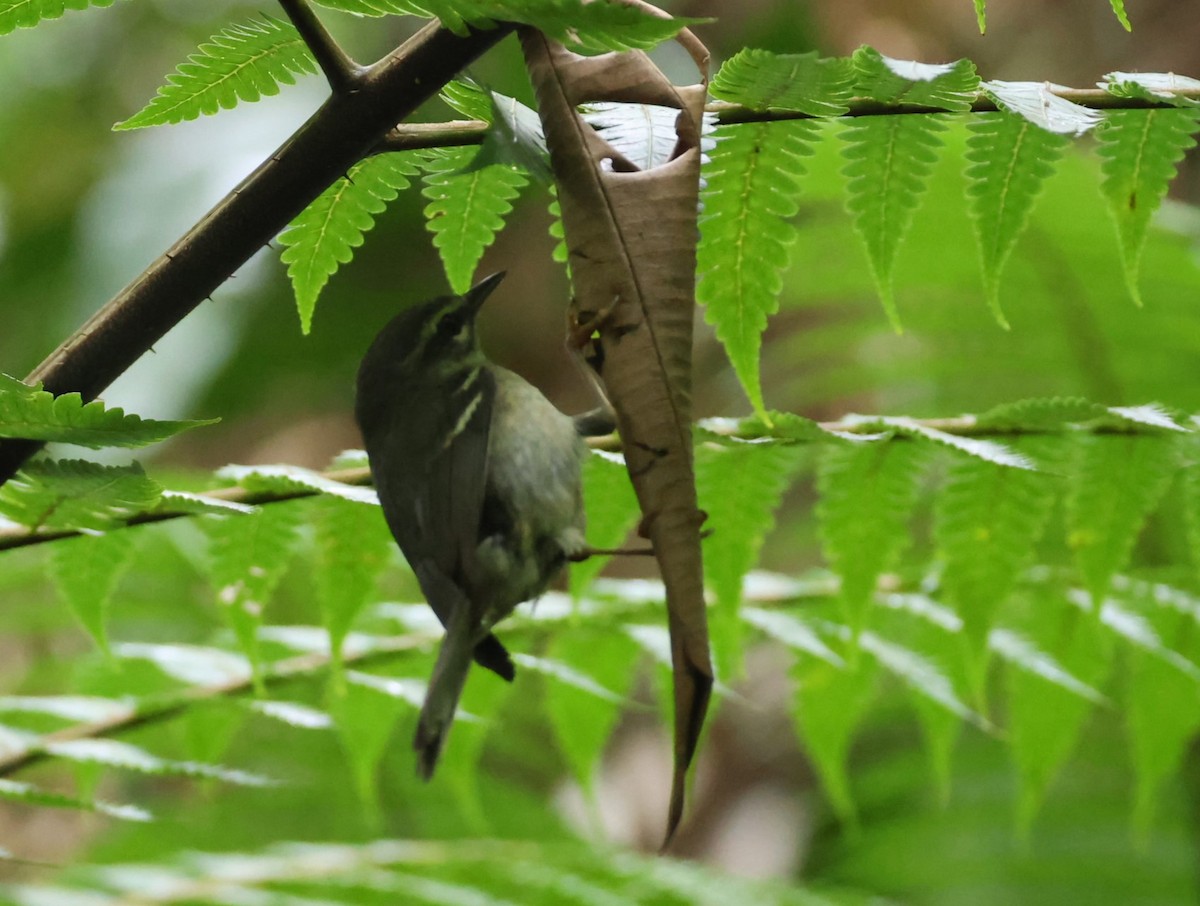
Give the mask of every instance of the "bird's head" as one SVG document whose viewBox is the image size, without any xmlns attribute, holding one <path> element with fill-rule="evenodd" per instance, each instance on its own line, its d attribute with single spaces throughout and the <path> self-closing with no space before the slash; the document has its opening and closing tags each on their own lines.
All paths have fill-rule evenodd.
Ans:
<svg viewBox="0 0 1200 906">
<path fill-rule="evenodd" d="M 476 317 L 484 302 L 505 276 L 503 271 L 482 280 L 462 296 L 440 296 L 405 310 L 390 321 L 378 334 L 363 360 L 359 373 L 360 390 L 365 382 L 380 386 L 393 383 L 396 379 L 415 380 L 434 385 L 451 377 L 463 367 L 477 366 L 482 356 L 476 329 Z"/>
</svg>

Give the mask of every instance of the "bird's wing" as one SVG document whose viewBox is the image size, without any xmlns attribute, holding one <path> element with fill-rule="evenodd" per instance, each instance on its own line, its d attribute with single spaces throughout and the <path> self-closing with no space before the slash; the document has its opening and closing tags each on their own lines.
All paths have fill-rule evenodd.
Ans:
<svg viewBox="0 0 1200 906">
<path fill-rule="evenodd" d="M 401 417 L 368 447 L 388 525 L 418 578 L 430 604 L 444 626 L 448 624 L 453 603 L 464 599 L 465 578 L 476 550 L 486 480 L 488 443 L 495 395 L 495 378 L 483 367 L 445 398 L 426 398 L 417 405 L 404 407 Z M 412 464 L 406 471 L 396 467 L 398 463 Z"/>
</svg>

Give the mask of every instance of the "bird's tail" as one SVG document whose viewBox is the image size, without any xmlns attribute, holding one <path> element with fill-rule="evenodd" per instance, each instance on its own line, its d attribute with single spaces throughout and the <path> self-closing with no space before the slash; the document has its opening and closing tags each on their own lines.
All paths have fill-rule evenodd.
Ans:
<svg viewBox="0 0 1200 906">
<path fill-rule="evenodd" d="M 476 638 L 468 620 L 459 618 L 449 621 L 428 688 L 414 739 L 414 748 L 418 754 L 418 773 L 427 781 L 432 775 L 457 708 L 472 661 Z"/>
</svg>

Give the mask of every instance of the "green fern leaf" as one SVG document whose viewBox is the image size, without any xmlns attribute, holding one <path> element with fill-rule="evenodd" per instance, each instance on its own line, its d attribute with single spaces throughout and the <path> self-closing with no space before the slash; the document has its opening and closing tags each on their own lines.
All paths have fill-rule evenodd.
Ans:
<svg viewBox="0 0 1200 906">
<path fill-rule="evenodd" d="M 143 660 L 153 665 L 165 675 L 181 683 L 194 686 L 210 686 L 242 683 L 251 677 L 250 663 L 244 658 L 225 649 L 203 646 L 171 644 L 126 643 L 115 645 L 112 651 L 116 657 L 132 660 Z"/>
<path fill-rule="evenodd" d="M 708 20 L 681 17 L 661 18 L 636 7 L 609 3 L 595 4 L 577 0 L 418 0 L 315 0 L 321 6 L 367 16 L 408 15 L 439 18 L 446 27 L 462 35 L 468 26 L 489 27 L 492 22 L 514 22 L 529 25 L 571 46 L 586 52 L 616 51 L 651 48 L 675 35 L 681 28 Z"/>
<path fill-rule="evenodd" d="M 985 675 L 987 644 L 997 611 L 1012 590 L 1018 577 L 1033 558 L 1034 548 L 1047 523 L 1059 482 L 1053 475 L 1026 470 L 1003 468 L 975 459 L 959 458 L 950 465 L 943 488 L 936 499 L 934 536 L 946 565 L 941 579 L 948 598 L 962 620 L 971 655 L 973 693 L 982 697 Z M 1053 438 L 1026 437 L 1015 439 L 1010 445 L 1040 462 L 1052 462 L 1055 450 L 1065 444 Z"/>
<path fill-rule="evenodd" d="M 95 764 L 160 776 L 178 776 L 202 779 L 212 779 L 243 786 L 268 786 L 271 782 L 262 776 L 207 763 L 176 761 L 158 757 L 141 748 L 118 740 L 103 738 L 80 738 L 45 743 L 45 750 L 52 755 L 76 763 Z"/>
<path fill-rule="evenodd" d="M 1104 178 L 1102 187 L 1116 224 L 1126 282 L 1131 296 L 1138 305 L 1142 305 L 1138 283 L 1140 259 L 1150 219 L 1160 205 L 1186 151 L 1196 145 L 1194 134 L 1200 127 L 1200 111 L 1191 109 L 1109 111 L 1104 126 L 1098 133 Z"/>
<path fill-rule="evenodd" d="M 882 667 L 906 683 L 919 695 L 961 720 L 965 720 L 984 728 L 988 726 L 987 721 L 977 714 L 957 696 L 952 682 L 938 666 L 914 650 L 897 644 L 875 633 L 868 631 L 861 634 L 860 642 L 862 649 L 873 656 Z M 845 627 L 844 637 L 849 640 L 850 630 Z"/>
<path fill-rule="evenodd" d="M 741 613 L 743 620 L 788 647 L 802 654 L 815 657 L 835 667 L 842 668 L 846 667 L 846 661 L 824 642 L 816 631 L 806 621 L 791 614 L 779 611 L 753 607 L 743 607 Z"/>
<path fill-rule="evenodd" d="M 837 116 L 845 113 L 854 94 L 855 71 L 852 62 L 846 58 L 822 58 L 815 52 L 804 54 L 776 54 L 763 50 L 746 48 L 741 50 L 721 66 L 710 87 L 710 93 L 716 98 L 758 110 L 793 110 L 816 116 Z"/>
<path fill-rule="evenodd" d="M 742 671 L 741 605 L 743 578 L 756 562 L 764 540 L 773 527 L 775 510 L 808 453 L 802 446 L 749 444 L 733 446 L 702 444 L 696 450 L 696 485 L 700 506 L 708 515 L 706 526 L 712 533 L 704 545 L 704 568 L 706 585 L 715 594 L 715 607 L 710 609 L 710 633 L 719 674 L 727 678 L 739 677 Z"/>
<path fill-rule="evenodd" d="M 135 705 L 129 700 L 120 700 L 98 696 L 8 696 L 0 697 L 0 713 L 28 713 L 41 714 L 71 722 L 117 721 L 129 719 L 135 715 Z"/>
<path fill-rule="evenodd" d="M 940 142 L 938 134 L 945 128 L 940 115 L 859 117 L 843 134 L 847 191 L 846 204 L 856 229 L 865 245 L 874 282 L 892 326 L 899 333 L 902 328 L 892 289 L 892 274 L 898 249 L 911 223 L 913 214 L 927 190 Z"/>
<path fill-rule="evenodd" d="M 253 102 L 279 93 L 280 86 L 294 84 L 296 76 L 316 72 L 316 64 L 302 38 L 291 24 L 264 14 L 263 19 L 231 26 L 214 35 L 171 74 L 154 99 L 135 115 L 115 125 L 113 129 L 126 130 L 181 122 L 235 107 L 239 101 Z"/>
<path fill-rule="evenodd" d="M 849 415 L 843 421 L 869 431 L 873 428 L 898 435 L 923 439 L 996 465 L 1021 469 L 1035 469 L 1033 462 L 1007 446 L 987 439 L 953 434 L 904 416 L 865 416 Z"/>
<path fill-rule="evenodd" d="M 856 74 L 855 94 L 889 104 L 902 104 L 938 108 L 950 111 L 964 112 L 969 111 L 980 88 L 980 82 L 973 63 L 969 60 L 963 59 L 947 64 L 929 64 L 893 59 L 868 46 L 857 49 L 852 58 Z"/>
<path fill-rule="evenodd" d="M 378 576 L 391 555 L 393 542 L 378 508 L 330 496 L 325 496 L 315 501 L 315 586 L 323 624 L 329 634 L 331 654 L 335 672 L 340 670 L 342 646 L 355 618 L 366 603 Z"/>
<path fill-rule="evenodd" d="M 252 665 L 257 680 L 261 664 L 258 631 L 264 620 L 264 611 L 290 560 L 297 538 L 300 511 L 295 505 L 275 504 L 250 515 L 201 517 L 198 524 L 208 537 L 209 574 L 217 592 L 217 602 L 231 624 L 241 649 Z"/>
<path fill-rule="evenodd" d="M 378 790 L 376 780 L 380 763 L 395 729 L 397 719 L 402 712 L 420 707 L 419 703 L 424 694 L 424 684 L 417 681 L 402 681 L 347 670 L 345 676 L 346 682 L 332 687 L 327 707 L 332 717 L 345 756 L 350 766 L 356 793 L 367 814 L 366 821 L 379 821 Z M 402 690 L 410 683 L 413 687 L 411 695 L 403 694 Z"/>
<path fill-rule="evenodd" d="M 1008 664 L 1010 669 L 1019 670 L 1054 685 L 1063 691 L 1077 696 L 1093 704 L 1110 705 L 1109 700 L 1099 691 L 1074 675 L 1046 651 L 1039 648 L 1021 634 L 1009 629 L 993 629 L 989 636 L 989 649 L 1001 660 Z"/>
<path fill-rule="evenodd" d="M 448 82 L 439 94 L 440 99 L 457 112 L 469 118 L 491 123 L 493 112 L 493 106 L 487 92 L 477 83 L 469 79 L 460 79 Z"/>
<path fill-rule="evenodd" d="M 29 463 L 0 489 L 0 513 L 24 525 L 35 528 L 92 531 L 104 531 L 155 505 L 160 497 L 161 489 L 137 464 L 121 467 L 106 466 L 81 460 L 40 460 Z"/>
<path fill-rule="evenodd" d="M 974 0 L 975 9 L 979 30 L 981 35 L 986 34 L 986 0 Z"/>
<path fill-rule="evenodd" d="M 1010 664 L 1007 672 L 1009 735 L 1014 760 L 1021 778 L 1021 788 L 1016 817 L 1018 831 L 1026 836 L 1049 785 L 1071 754 L 1095 703 L 1033 672 Z M 1065 601 L 1062 590 L 1050 586 L 1037 590 L 1026 603 L 1018 631 L 1057 660 L 1069 673 L 1091 688 L 1101 688 L 1109 672 L 1113 650 L 1111 638 L 1096 622 Z"/>
<path fill-rule="evenodd" d="M 109 653 L 106 628 L 107 613 L 110 600 L 118 582 L 128 567 L 133 553 L 133 541 L 130 533 L 117 531 L 98 536 L 73 539 L 52 545 L 49 571 L 62 598 L 103 652 Z"/>
<path fill-rule="evenodd" d="M 977 416 L 975 422 L 978 427 L 997 430 L 1049 430 L 1062 429 L 1070 424 L 1090 422 L 1103 417 L 1107 411 L 1103 406 L 1081 398 L 1037 398 L 999 405 Z"/>
<path fill-rule="evenodd" d="M 717 144 L 702 172 L 707 185 L 703 195 L 704 213 L 700 221 L 701 239 L 697 253 L 700 278 L 696 296 L 705 307 L 705 318 L 714 327 L 756 412 L 765 413 L 759 371 L 761 337 L 769 316 L 775 312 L 796 233 L 789 223 L 799 209 L 801 157 L 808 154 L 817 132 L 813 123 L 797 122 L 745 125 L 719 130 Z"/>
<path fill-rule="evenodd" d="M 364 235 L 374 226 L 375 218 L 400 191 L 409 187 L 412 177 L 419 173 L 415 152 L 374 155 L 352 167 L 346 176 L 334 183 L 295 218 L 278 238 L 284 249 L 280 258 L 288 267 L 288 275 L 292 283 L 303 333 L 309 333 L 317 300 L 330 277 L 353 257 L 354 249 L 362 244 Z"/>
<path fill-rule="evenodd" d="M 1110 598 L 1105 603 L 1100 613 L 1101 625 L 1124 645 L 1156 658 L 1181 673 L 1194 683 L 1200 683 L 1200 667 L 1165 643 L 1149 619 L 1143 614 L 1127 609 L 1123 602 Z M 1089 601 L 1083 592 L 1077 592 L 1069 595 L 1069 600 L 1083 611 L 1088 609 Z"/>
<path fill-rule="evenodd" d="M 551 257 L 556 262 L 567 265 L 567 276 L 570 281 L 569 257 L 565 237 L 565 230 L 562 223 L 561 205 L 557 198 L 555 187 L 550 186 L 551 200 L 548 206 L 551 222 L 547 232 L 555 242 Z"/>
<path fill-rule="evenodd" d="M 574 631 L 557 633 L 551 641 L 545 656 L 567 666 L 577 664 L 586 670 L 586 684 L 575 683 L 570 675 L 548 677 L 544 692 L 545 707 L 560 748 L 577 781 L 586 789 L 591 788 L 595 769 L 607 741 L 623 713 L 624 697 L 636 672 L 640 651 L 628 637 L 620 633 L 582 629 Z M 525 659 L 518 657 L 518 664 L 522 665 Z"/>
<path fill-rule="evenodd" d="M 1035 127 L 1026 119 L 1004 112 L 976 116 L 970 125 L 971 135 L 968 144 L 967 192 L 980 249 L 986 299 L 1001 327 L 1009 328 L 998 299 L 1000 275 L 1040 193 L 1045 179 L 1050 175 L 1067 142 L 1065 137 Z"/>
<path fill-rule="evenodd" d="M 221 468 L 216 474 L 218 478 L 230 480 L 251 492 L 287 493 L 297 491 L 313 491 L 342 498 L 356 503 L 378 505 L 378 497 L 374 489 L 340 482 L 308 469 L 289 465 L 263 465 L 249 466 L 232 465 Z"/>
<path fill-rule="evenodd" d="M 596 451 L 584 462 L 583 473 L 584 496 L 587 518 L 587 534 L 589 543 L 597 549 L 615 549 L 624 542 L 635 525 L 640 514 L 635 493 L 622 456 Z M 570 567 L 569 586 L 572 597 L 578 601 L 611 558 L 602 556 L 594 556 Z"/>
<path fill-rule="evenodd" d="M 1134 830 L 1144 843 L 1151 828 L 1160 791 L 1165 781 L 1177 773 L 1200 727 L 1200 699 L 1196 695 L 1196 680 L 1160 660 L 1142 653 L 1130 655 L 1126 688 L 1126 720 L 1137 781 L 1133 814 Z M 1193 658 L 1200 654 L 1193 643 L 1187 646 Z"/>
<path fill-rule="evenodd" d="M 496 165 L 473 169 L 470 165 L 478 151 L 464 148 L 446 151 L 431 160 L 424 181 L 423 195 L 431 200 L 425 209 L 427 229 L 434 234 L 434 244 L 440 254 L 451 288 L 457 293 L 464 293 L 470 288 L 475 269 L 485 250 L 503 226 L 504 218 L 512 209 L 511 202 L 528 182 L 527 175 L 508 166 Z"/>
<path fill-rule="evenodd" d="M 175 421 L 160 421 L 140 418 L 117 407 L 108 408 L 98 400 L 84 404 L 79 393 L 69 393 L 57 396 L 43 390 L 41 384 L 30 386 L 7 375 L 0 374 L 0 436 L 70 444 L 96 449 L 108 447 L 137 447 L 156 443 L 195 427 L 214 424 L 220 419 Z"/>
<path fill-rule="evenodd" d="M 116 0 L 0 0 L 0 35 L 8 34 L 17 28 L 31 28 L 46 20 L 59 18 L 68 10 L 82 10 L 91 7 L 110 7 Z"/>
<path fill-rule="evenodd" d="M 1164 492 L 1177 466 L 1177 439 L 1174 435 L 1094 434 L 1082 438 L 1081 462 L 1071 472 L 1067 503 L 1068 542 L 1097 612 L 1106 596 L 1113 574 L 1125 567 L 1134 541 L 1146 518 Z"/>
<path fill-rule="evenodd" d="M 844 823 L 854 826 L 858 820 L 847 769 L 849 753 L 856 733 L 875 695 L 878 672 L 877 662 L 871 658 L 859 658 L 851 669 L 841 669 L 821 660 L 801 659 L 791 671 L 796 685 L 794 719 L 801 739 L 821 778 L 823 788 L 835 812 Z"/>
<path fill-rule="evenodd" d="M 1125 9 L 1124 0 L 1110 0 L 1110 4 L 1114 13 L 1117 17 L 1121 24 L 1127 32 L 1132 32 L 1132 26 Z"/>
<path fill-rule="evenodd" d="M 41 789 L 29 784 L 0 777 L 0 800 L 12 801 L 35 806 L 62 808 L 78 811 L 93 812 L 121 820 L 141 822 L 153 821 L 151 814 L 136 806 L 111 803 L 101 800 L 79 798 Z"/>
<path fill-rule="evenodd" d="M 1200 80 L 1174 73 L 1132 72 L 1115 71 L 1106 74 L 1100 86 L 1116 97 L 1136 98 L 1160 104 L 1165 101 L 1179 107 L 1194 107 L 1198 102 L 1192 97 L 1187 96 L 1184 92 L 1196 92 L 1200 87 Z"/>
<path fill-rule="evenodd" d="M 1140 628 L 1124 634 L 1125 640 L 1137 635 L 1126 658 L 1127 680 L 1124 686 L 1125 722 L 1137 782 L 1133 810 L 1133 825 L 1136 836 L 1144 843 L 1151 829 L 1163 783 L 1176 774 L 1200 724 L 1200 699 L 1196 694 L 1200 657 L 1200 646 L 1195 631 L 1200 612 L 1196 600 L 1185 592 L 1157 583 L 1120 579 L 1114 581 L 1114 597 L 1120 600 L 1119 606 L 1111 598 L 1104 609 L 1122 611 L 1119 622 Z M 1110 629 L 1115 620 L 1105 620 Z"/>
<path fill-rule="evenodd" d="M 841 579 L 840 601 L 847 621 L 857 635 L 866 624 L 871 599 L 880 575 L 892 565 L 907 537 L 907 520 L 915 501 L 927 447 L 919 442 L 901 440 L 871 444 L 827 446 L 822 452 L 818 472 L 819 499 L 816 510 L 825 558 Z"/>
</svg>

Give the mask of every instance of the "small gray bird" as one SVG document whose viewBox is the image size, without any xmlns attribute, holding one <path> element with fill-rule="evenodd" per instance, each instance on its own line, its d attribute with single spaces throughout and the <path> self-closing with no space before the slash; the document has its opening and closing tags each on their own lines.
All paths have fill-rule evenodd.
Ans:
<svg viewBox="0 0 1200 906">
<path fill-rule="evenodd" d="M 442 296 L 402 312 L 381 330 L 366 354 L 358 371 L 356 414 L 386 521 L 445 631 L 414 738 L 420 775 L 431 777 L 463 689 L 472 659 L 509 681 L 515 676 L 512 660 L 490 630 L 518 605 L 541 594 L 569 559 L 585 552 L 581 465 L 588 451 L 580 432 L 595 421 L 590 414 L 577 422 L 557 410 L 538 390 L 517 375 L 488 361 L 479 346 L 475 315 L 504 274 L 487 277 L 463 296 Z"/>
</svg>

